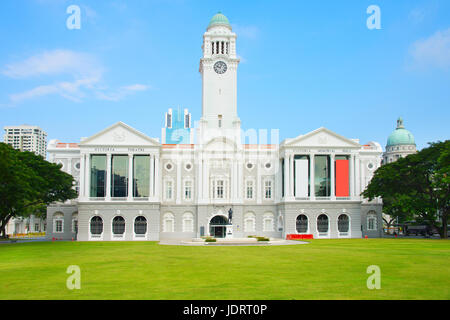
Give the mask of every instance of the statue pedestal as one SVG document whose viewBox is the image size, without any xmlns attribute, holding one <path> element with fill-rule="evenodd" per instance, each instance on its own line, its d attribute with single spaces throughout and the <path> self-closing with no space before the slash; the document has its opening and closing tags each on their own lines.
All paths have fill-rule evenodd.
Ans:
<svg viewBox="0 0 450 320">
<path fill-rule="evenodd" d="M 233 226 L 231 225 L 227 225 L 226 228 L 226 237 L 224 238 L 233 238 Z"/>
</svg>

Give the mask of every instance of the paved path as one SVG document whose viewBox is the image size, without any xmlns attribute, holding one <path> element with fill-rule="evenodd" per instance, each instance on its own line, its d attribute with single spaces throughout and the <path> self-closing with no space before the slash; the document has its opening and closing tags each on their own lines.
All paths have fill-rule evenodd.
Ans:
<svg viewBox="0 0 450 320">
<path fill-rule="evenodd" d="M 179 239 L 175 240 L 162 240 L 158 243 L 161 245 L 171 245 L 194 246 L 266 246 L 289 245 L 293 245 L 308 244 L 308 242 L 291 240 L 277 239 L 272 240 L 268 242 L 243 242 L 239 243 L 238 240 L 228 243 L 223 243 L 225 242 L 219 243 L 208 243 L 196 241 L 195 242 L 190 239 Z"/>
</svg>

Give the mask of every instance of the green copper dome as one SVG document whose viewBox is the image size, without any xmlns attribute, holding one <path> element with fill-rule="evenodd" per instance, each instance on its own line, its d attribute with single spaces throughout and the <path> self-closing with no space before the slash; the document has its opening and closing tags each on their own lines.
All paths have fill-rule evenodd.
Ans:
<svg viewBox="0 0 450 320">
<path fill-rule="evenodd" d="M 217 13 L 217 14 L 213 16 L 208 26 L 208 28 L 213 26 L 214 25 L 225 25 L 230 27 L 230 24 L 228 18 L 220 12 Z"/>
<path fill-rule="evenodd" d="M 387 146 L 402 145 L 415 145 L 415 141 L 414 137 L 411 132 L 405 129 L 403 125 L 403 121 L 400 117 L 397 122 L 397 127 L 395 131 L 391 133 L 392 134 L 388 137 Z"/>
</svg>

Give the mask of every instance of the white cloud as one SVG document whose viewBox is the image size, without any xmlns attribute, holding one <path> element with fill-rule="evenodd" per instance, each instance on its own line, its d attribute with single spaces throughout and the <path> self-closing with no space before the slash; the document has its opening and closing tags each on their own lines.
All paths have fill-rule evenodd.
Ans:
<svg viewBox="0 0 450 320">
<path fill-rule="evenodd" d="M 54 50 L 52 51 L 47 51 L 43 53 L 35 55 L 23 61 L 6 65 L 6 68 L 1 72 L 6 76 L 17 79 L 46 75 L 69 74 L 80 77 L 95 74 L 101 74 L 103 71 L 100 65 L 91 55 L 67 50 Z"/>
<path fill-rule="evenodd" d="M 258 37 L 260 32 L 259 33 L 259 28 L 255 26 L 245 26 L 237 25 L 233 24 L 232 27 L 233 31 L 237 34 L 238 37 L 248 38 L 250 39 L 254 39 Z"/>
<path fill-rule="evenodd" d="M 124 86 L 118 89 L 118 90 L 107 92 L 102 91 L 98 91 L 96 92 L 97 98 L 101 100 L 114 101 L 118 101 L 138 91 L 145 91 L 151 88 L 149 86 L 141 84 L 134 84 L 132 85 Z"/>
<path fill-rule="evenodd" d="M 104 70 L 100 63 L 91 55 L 67 50 L 55 50 L 45 52 L 31 57 L 23 61 L 7 65 L 3 72 L 4 75 L 14 79 L 26 79 L 46 76 L 56 77 L 54 76 L 68 75 L 74 78 L 72 81 L 56 81 L 52 84 L 40 85 L 26 91 L 9 95 L 10 102 L 14 104 L 39 97 L 55 94 L 75 102 L 81 102 L 83 98 L 91 95 L 98 99 L 112 101 L 118 101 L 134 93 L 150 89 L 149 85 L 135 84 L 120 87 L 119 89 L 113 90 L 102 84 Z"/>
<path fill-rule="evenodd" d="M 438 31 L 434 34 L 428 38 L 421 40 L 416 41 L 412 46 L 410 52 L 415 67 L 424 68 L 428 67 L 446 69 L 450 68 L 450 28 L 443 31 Z"/>
</svg>

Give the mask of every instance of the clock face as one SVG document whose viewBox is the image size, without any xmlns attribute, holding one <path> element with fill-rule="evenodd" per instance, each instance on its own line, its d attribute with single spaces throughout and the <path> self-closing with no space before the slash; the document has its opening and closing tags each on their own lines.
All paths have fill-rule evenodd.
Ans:
<svg viewBox="0 0 450 320">
<path fill-rule="evenodd" d="M 215 72 L 219 74 L 223 74 L 227 71 L 227 67 L 226 63 L 222 61 L 219 61 L 214 64 L 214 68 Z"/>
</svg>

